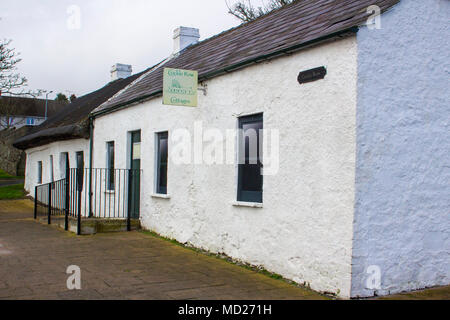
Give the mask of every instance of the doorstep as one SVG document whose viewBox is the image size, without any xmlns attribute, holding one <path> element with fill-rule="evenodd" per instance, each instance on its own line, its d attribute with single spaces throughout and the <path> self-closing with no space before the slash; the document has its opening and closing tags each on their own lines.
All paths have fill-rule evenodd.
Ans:
<svg viewBox="0 0 450 320">
<path fill-rule="evenodd" d="M 82 218 L 81 223 L 81 235 L 91 235 L 99 233 L 122 232 L 127 231 L 127 219 L 113 219 L 91 218 Z M 51 216 L 51 224 L 63 229 L 64 229 L 65 225 L 65 216 Z M 69 232 L 77 233 L 77 219 L 73 217 L 69 217 Z M 140 219 L 131 219 L 131 230 L 140 230 Z M 48 216 L 38 216 L 37 221 L 43 224 L 48 224 Z"/>
</svg>

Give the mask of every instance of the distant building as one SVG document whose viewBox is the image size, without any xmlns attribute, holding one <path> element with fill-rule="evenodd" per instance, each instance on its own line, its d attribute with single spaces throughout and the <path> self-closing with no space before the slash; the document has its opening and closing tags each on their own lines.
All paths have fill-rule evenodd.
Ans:
<svg viewBox="0 0 450 320">
<path fill-rule="evenodd" d="M 37 126 L 43 123 L 46 119 L 46 113 L 49 118 L 66 107 L 67 103 L 50 100 L 47 101 L 47 113 L 46 110 L 46 100 L 33 98 L 9 96 L 0 96 L 0 168 L 10 174 L 20 176 L 24 175 L 25 165 L 25 153 L 12 145 L 13 141 L 31 132 Z"/>
<path fill-rule="evenodd" d="M 0 96 L 0 130 L 11 128 L 15 128 L 18 129 L 24 126 L 37 126 L 44 122 L 46 118 L 51 117 L 67 105 L 67 103 L 50 100 L 47 101 L 47 115 L 46 112 L 46 100 L 44 99 L 29 98 L 23 97 Z"/>
</svg>

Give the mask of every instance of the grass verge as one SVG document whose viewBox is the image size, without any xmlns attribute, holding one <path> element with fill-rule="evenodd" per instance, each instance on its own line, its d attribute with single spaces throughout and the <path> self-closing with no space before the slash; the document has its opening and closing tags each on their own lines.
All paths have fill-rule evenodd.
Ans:
<svg viewBox="0 0 450 320">
<path fill-rule="evenodd" d="M 0 200 L 6 200 L 21 199 L 25 198 L 24 184 L 19 184 L 17 185 L 13 185 L 0 187 Z"/>
<path fill-rule="evenodd" d="M 19 177 L 11 175 L 1 169 L 0 170 L 0 180 L 18 180 L 23 178 L 24 177 Z"/>
</svg>

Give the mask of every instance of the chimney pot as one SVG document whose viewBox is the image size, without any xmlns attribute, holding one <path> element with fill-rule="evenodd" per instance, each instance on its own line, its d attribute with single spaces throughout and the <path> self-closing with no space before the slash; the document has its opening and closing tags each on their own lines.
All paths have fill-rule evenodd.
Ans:
<svg viewBox="0 0 450 320">
<path fill-rule="evenodd" d="M 198 42 L 200 38 L 200 36 L 199 29 L 195 28 L 186 27 L 180 26 L 174 30 L 174 36 L 173 34 L 174 44 L 174 49 L 173 53 L 175 54 L 183 50 L 189 46 Z"/>
<path fill-rule="evenodd" d="M 124 64 L 117 63 L 111 67 L 111 81 L 114 81 L 119 79 L 123 79 L 128 77 L 131 76 L 132 72 L 132 67 L 133 66 Z"/>
</svg>

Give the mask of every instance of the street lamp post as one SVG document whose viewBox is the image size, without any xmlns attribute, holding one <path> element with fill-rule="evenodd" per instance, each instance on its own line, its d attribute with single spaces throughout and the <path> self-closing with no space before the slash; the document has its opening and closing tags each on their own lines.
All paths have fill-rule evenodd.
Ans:
<svg viewBox="0 0 450 320">
<path fill-rule="evenodd" d="M 45 111 L 45 120 L 47 120 L 47 116 L 48 100 L 48 95 L 54 91 L 49 91 L 51 92 L 47 92 L 46 95 Z"/>
</svg>

